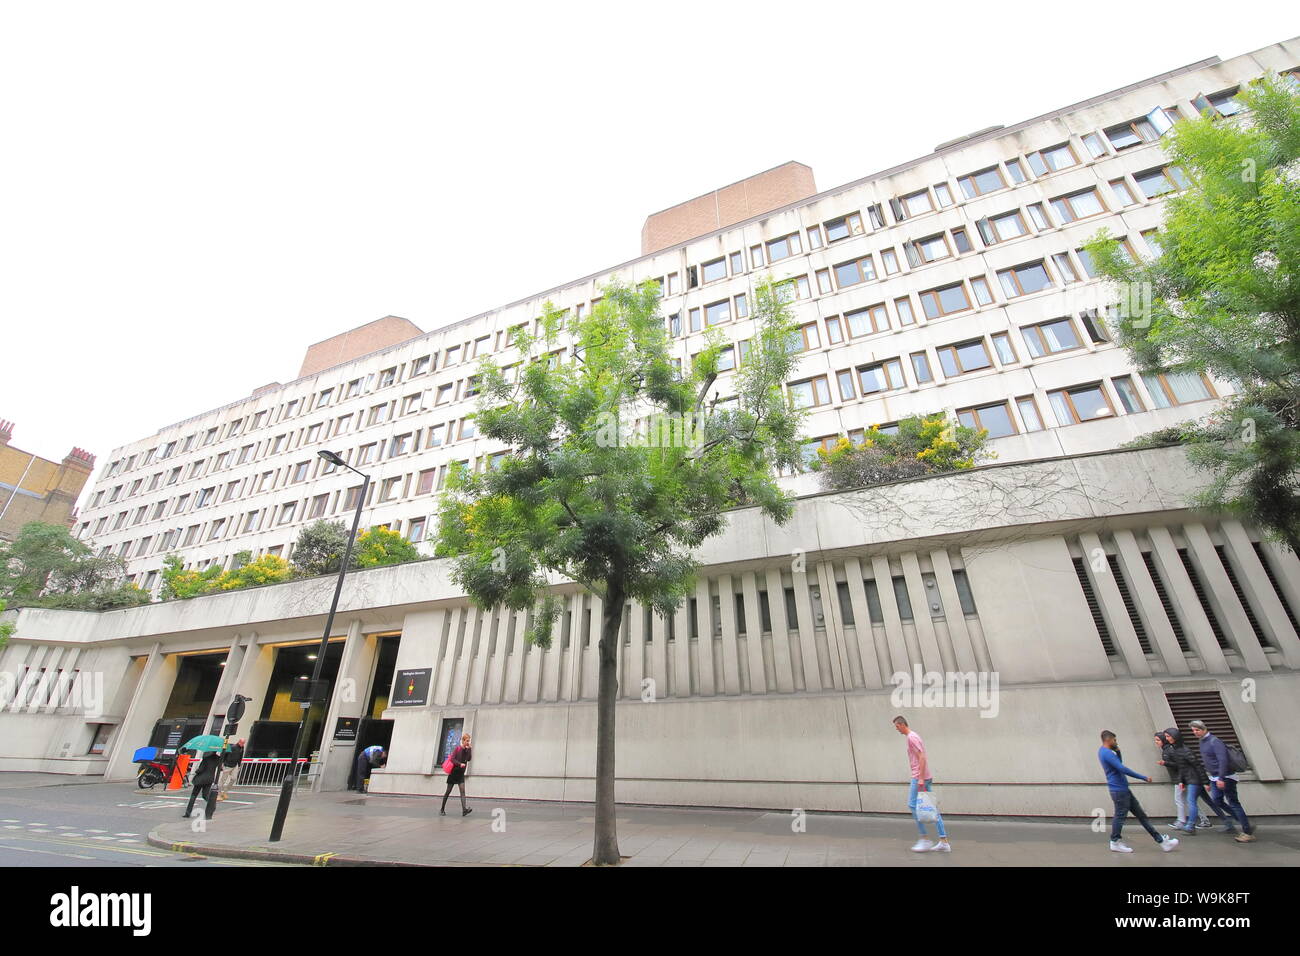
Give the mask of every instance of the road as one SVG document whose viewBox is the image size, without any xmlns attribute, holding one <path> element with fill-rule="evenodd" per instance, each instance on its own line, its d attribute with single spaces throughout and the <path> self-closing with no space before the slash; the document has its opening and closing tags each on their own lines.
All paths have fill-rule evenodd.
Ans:
<svg viewBox="0 0 1300 956">
<path fill-rule="evenodd" d="M 1 773 L 0 778 L 0 867 L 211 867 L 284 865 L 250 861 L 217 859 L 162 850 L 148 845 L 146 834 L 158 824 L 180 818 L 190 791 L 139 790 L 134 783 L 105 783 L 53 774 Z M 217 817 L 275 799 L 277 795 L 266 789 L 248 793 L 238 792 L 218 805 Z"/>
</svg>

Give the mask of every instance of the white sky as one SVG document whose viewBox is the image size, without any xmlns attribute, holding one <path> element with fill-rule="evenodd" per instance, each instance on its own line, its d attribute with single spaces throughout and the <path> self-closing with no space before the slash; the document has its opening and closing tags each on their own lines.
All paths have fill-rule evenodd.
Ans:
<svg viewBox="0 0 1300 956">
<path fill-rule="evenodd" d="M 1215 54 L 1226 59 L 1300 33 L 1284 2 L 1253 5 L 1239 17 L 1221 2 L 1024 5 L 957 3 L 698 2 L 453 4 L 426 2 L 40 2 L 0 5 L 0 418 L 16 421 L 15 446 L 58 460 L 75 444 L 98 455 L 97 472 L 113 448 L 175 421 L 240 398 L 265 382 L 292 380 L 308 344 L 389 313 L 407 317 L 426 331 L 636 257 L 645 215 L 790 159 L 808 163 L 823 190 L 929 152 L 939 142 L 997 123 L 1008 125 Z"/>
</svg>

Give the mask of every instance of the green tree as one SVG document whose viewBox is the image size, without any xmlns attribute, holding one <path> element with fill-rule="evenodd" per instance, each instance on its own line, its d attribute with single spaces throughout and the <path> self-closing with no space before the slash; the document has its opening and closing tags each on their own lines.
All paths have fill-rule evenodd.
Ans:
<svg viewBox="0 0 1300 956">
<path fill-rule="evenodd" d="M 454 556 L 452 577 L 479 606 L 534 610 L 527 640 L 548 647 L 559 603 L 545 591 L 551 574 L 579 583 L 601 600 L 597 721 L 594 864 L 619 862 L 615 817 L 615 721 L 617 640 L 626 602 L 638 601 L 668 616 L 692 590 L 696 564 L 691 551 L 724 528 L 727 509 L 755 505 L 778 523 L 788 520 L 794 504 L 778 487 L 772 470 L 799 466 L 798 427 L 802 416 L 783 391 L 796 360 L 788 346 L 797 326 L 768 282 L 754 294 L 755 343 L 732 379 L 736 402 L 722 406 L 713 392 L 723 344 L 714 336 L 683 375 L 674 364 L 655 284 L 633 289 L 615 282 L 588 316 L 572 321 L 570 355 L 561 362 L 558 351 L 561 316 L 548 305 L 537 337 L 521 330 L 517 343 L 525 357 L 518 375 L 509 377 L 489 358 L 479 365 L 480 399 L 476 416 L 480 434 L 515 449 L 502 463 L 475 475 L 456 470 L 440 500 L 438 553 Z"/>
<path fill-rule="evenodd" d="M 169 554 L 164 559 L 161 574 L 162 582 L 161 595 L 164 600 L 175 599 L 187 599 L 215 591 L 218 587 L 217 583 L 223 572 L 220 566 L 215 563 L 201 571 L 184 569 L 181 557 L 176 554 Z"/>
<path fill-rule="evenodd" d="M 349 530 L 344 522 L 320 519 L 302 528 L 293 551 L 293 564 L 305 575 L 322 575 L 338 572 L 347 545 Z M 356 567 L 357 555 L 354 551 L 351 566 Z"/>
<path fill-rule="evenodd" d="M 0 622 L 0 650 L 3 650 L 9 639 L 16 629 L 16 624 L 8 622 Z M 0 612 L 6 610 L 7 602 L 0 598 Z"/>
<path fill-rule="evenodd" d="M 31 521 L 22 527 L 13 542 L 0 542 L 0 595 L 17 605 L 99 610 L 136 605 L 149 602 L 148 593 L 123 582 L 125 564 L 120 557 L 96 557 L 87 544 L 75 538 L 65 526 Z"/>
<path fill-rule="evenodd" d="M 908 478 L 973 468 L 976 464 L 997 456 L 986 449 L 987 429 L 976 430 L 951 421 L 942 412 L 909 417 L 900 421 L 897 433 L 884 433 L 875 426 L 867 430 L 861 443 L 854 444 L 844 437 L 830 449 L 819 449 L 811 467 L 819 473 L 822 486 L 828 490 L 844 490 Z"/>
<path fill-rule="evenodd" d="M 276 555 L 264 554 L 255 560 L 251 560 L 251 551 L 241 551 L 236 556 L 235 567 L 215 579 L 213 590 L 225 591 L 282 582 L 292 579 L 295 570 L 288 561 Z"/>
<path fill-rule="evenodd" d="M 399 564 L 419 559 L 421 555 L 416 547 L 400 534 L 385 528 L 377 528 L 363 532 L 358 535 L 354 553 L 355 565 L 363 568 Z"/>
<path fill-rule="evenodd" d="M 1134 264 L 1104 232 L 1087 245 L 1101 273 L 1118 285 L 1124 301 L 1118 316 L 1118 339 L 1142 369 L 1211 374 L 1232 384 L 1235 392 L 1189 439 L 1189 460 L 1212 475 L 1209 487 L 1192 503 L 1250 520 L 1300 552 L 1300 179 L 1295 172 L 1300 151 L 1300 92 L 1276 78 L 1265 78 L 1244 89 L 1237 97 L 1249 108 L 1242 123 L 1206 117 L 1177 123 L 1167 142 L 1172 163 L 1191 181 L 1185 193 L 1168 199 L 1158 258 Z"/>
</svg>

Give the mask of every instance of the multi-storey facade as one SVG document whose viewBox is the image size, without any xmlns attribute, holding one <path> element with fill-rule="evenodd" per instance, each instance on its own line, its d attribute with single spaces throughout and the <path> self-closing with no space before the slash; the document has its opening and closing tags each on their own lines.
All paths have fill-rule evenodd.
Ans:
<svg viewBox="0 0 1300 956">
<path fill-rule="evenodd" d="M 36 521 L 73 527 L 75 523 L 75 503 L 94 468 L 95 456 L 76 447 L 59 463 L 13 447 L 10 443 L 14 427 L 12 422 L 0 420 L 0 540 L 12 540 L 25 524 Z"/>
<path fill-rule="evenodd" d="M 813 474 L 785 478 L 800 498 L 792 524 L 779 528 L 744 508 L 702 550 L 697 594 L 670 620 L 631 606 L 620 649 L 620 798 L 650 802 L 876 810 L 895 807 L 898 753 L 891 715 L 920 709 L 955 812 L 1091 814 L 1099 727 L 1135 738 L 1196 713 L 1242 741 L 1254 769 L 1242 792 L 1258 812 L 1300 812 L 1300 752 L 1294 744 L 1300 665 L 1300 560 L 1239 522 L 1193 513 L 1186 504 L 1198 481 L 1179 448 L 1115 451 L 1126 439 L 1209 412 L 1227 385 L 1197 376 L 1139 373 L 1108 337 L 1105 292 L 1080 248 L 1104 226 L 1140 258 L 1156 248 L 1164 198 L 1182 184 L 1160 147 L 1171 118 L 1206 108 L 1233 122 L 1232 90 L 1262 73 L 1300 70 L 1300 42 L 1289 41 L 1224 62 L 1204 61 L 1032 120 L 947 143 L 932 154 L 425 335 L 389 319 L 335 339 L 394 343 L 324 368 L 322 356 L 352 354 L 338 342 L 310 353 L 302 376 L 115 450 L 77 531 L 127 560 L 131 574 L 151 588 L 163 556 L 176 551 L 191 565 L 230 561 L 239 551 L 287 553 L 304 522 L 350 513 L 358 482 L 315 456 L 327 447 L 374 477 L 363 520 L 423 541 L 449 464 L 483 467 L 506 452 L 473 433 L 475 360 L 490 352 L 502 366 L 519 361 L 513 330 L 533 324 L 547 300 L 573 314 L 590 308 L 609 279 L 661 281 L 664 317 L 684 365 L 714 327 L 729 336 L 738 363 L 753 332 L 748 301 L 762 276 L 784 283 L 803 325 L 801 365 L 787 387 L 807 407 L 809 444 L 939 410 L 989 430 L 998 464 L 966 473 L 838 494 L 818 494 Z M 479 793 L 504 797 L 591 798 L 598 598 L 556 581 L 567 607 L 549 650 L 522 643 L 526 615 L 473 607 L 436 560 L 350 574 L 340 607 L 325 728 L 341 717 L 371 718 L 391 735 L 392 757 L 372 789 L 418 793 L 438 789 L 438 749 L 450 726 L 474 729 Z M 297 714 L 287 697 L 305 646 L 320 635 L 329 582 L 314 580 L 92 615 L 27 608 L 0 666 L 6 766 L 130 774 L 129 756 L 163 716 L 217 722 L 233 692 L 245 693 L 267 728 Z M 986 712 L 896 699 L 894 675 L 920 672 L 997 678 Z M 356 740 L 322 740 L 323 784 L 342 785 Z M 94 715 L 59 683 L 93 671 L 107 682 Z"/>
</svg>

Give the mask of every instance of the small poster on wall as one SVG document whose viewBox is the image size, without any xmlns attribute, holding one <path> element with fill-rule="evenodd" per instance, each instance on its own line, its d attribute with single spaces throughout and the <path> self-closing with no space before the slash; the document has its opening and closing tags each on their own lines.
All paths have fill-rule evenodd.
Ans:
<svg viewBox="0 0 1300 956">
<path fill-rule="evenodd" d="M 459 744 L 464 724 L 463 718 L 443 718 L 440 737 L 441 741 L 437 763 L 438 767 L 448 758 Z"/>
<path fill-rule="evenodd" d="M 431 668 L 398 670 L 395 676 L 389 707 L 427 705 L 431 672 Z"/>
</svg>

